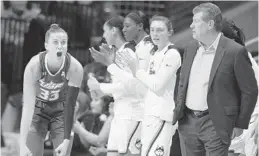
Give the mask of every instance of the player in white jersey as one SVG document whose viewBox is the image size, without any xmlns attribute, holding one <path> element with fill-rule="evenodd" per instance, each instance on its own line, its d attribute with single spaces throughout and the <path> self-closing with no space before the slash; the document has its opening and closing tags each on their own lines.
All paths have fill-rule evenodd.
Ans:
<svg viewBox="0 0 259 156">
<path fill-rule="evenodd" d="M 140 153 L 140 140 L 135 135 L 140 132 L 138 128 L 140 123 L 142 111 L 140 103 L 141 103 L 139 95 L 134 92 L 129 92 L 129 86 L 126 81 L 122 81 L 117 77 L 112 75 L 112 83 L 107 84 L 103 83 L 99 84 L 95 78 L 90 77 L 88 81 L 88 85 L 91 91 L 90 92 L 101 90 L 104 93 L 109 94 L 113 96 L 115 101 L 114 104 L 114 118 L 112 122 L 111 127 L 108 144 L 108 155 L 126 155 L 127 153 L 136 154 Z M 109 51 L 106 53 L 114 54 L 116 55 L 115 60 L 111 60 L 112 64 L 114 61 L 118 67 L 124 71 L 130 74 L 135 73 L 136 68 L 128 65 L 131 64 L 135 64 L 137 58 L 134 52 L 135 44 L 129 43 L 125 41 L 122 31 L 123 25 L 123 19 L 117 17 L 113 17 L 106 22 L 103 27 L 104 31 L 103 37 L 105 38 L 108 44 L 116 47 L 117 49 L 115 53 L 114 49 L 116 48 L 111 48 L 107 45 L 100 46 L 101 53 L 92 48 L 90 50 L 94 59 L 97 61 L 107 65 L 111 63 L 104 60 L 98 60 L 99 57 L 96 57 L 104 51 Z"/>
<path fill-rule="evenodd" d="M 135 75 L 138 80 L 147 87 L 148 87 L 148 91 L 145 100 L 144 113 L 144 117 L 142 125 L 142 135 L 141 139 L 142 145 L 142 151 L 141 155 L 164 155 L 168 156 L 169 154 L 172 136 L 176 130 L 176 126 L 172 126 L 173 110 L 175 106 L 174 101 L 174 91 L 176 79 L 176 73 L 181 64 L 181 57 L 179 52 L 175 49 L 173 44 L 170 43 L 169 38 L 172 32 L 172 26 L 167 18 L 158 16 L 151 19 L 151 36 L 152 40 L 156 46 L 151 53 L 151 60 L 149 64 L 149 70 L 145 72 L 145 69 L 138 68 Z M 122 73 L 123 71 L 119 68 L 113 64 L 113 74 L 117 73 L 116 77 L 119 77 L 118 73 Z M 106 58 L 112 58 L 112 55 L 107 54 L 108 52 L 99 55 L 99 57 Z M 124 72 L 123 79 L 130 80 L 130 75 Z M 135 85 L 135 87 L 139 87 L 137 82 L 133 81 L 128 85 Z M 128 79 L 125 77 L 128 76 Z"/>
<path fill-rule="evenodd" d="M 137 56 L 138 62 L 132 62 L 133 64 L 132 68 L 135 68 L 134 72 L 139 69 L 146 69 L 149 62 L 150 55 L 150 51 L 154 46 L 149 35 L 146 33 L 149 32 L 149 22 L 147 17 L 142 12 L 138 11 L 139 12 L 132 12 L 127 15 L 124 20 L 123 25 L 123 30 L 124 36 L 127 41 L 133 41 L 137 44 L 135 48 L 135 52 Z M 123 70 L 118 67 L 115 62 L 114 64 L 111 57 L 110 64 L 107 64 L 109 73 L 115 77 L 126 84 L 124 86 L 128 93 L 137 95 L 134 97 L 139 101 L 139 105 L 141 105 L 143 109 L 144 104 L 144 99 L 147 91 L 147 87 L 141 83 L 134 77 L 135 73 L 131 74 L 132 73 L 127 73 Z M 130 143 L 129 142 L 129 147 L 131 154 L 140 154 L 141 138 L 141 122 L 140 122 L 138 128 L 133 136 Z M 135 121 L 142 121 L 143 115 L 143 110 L 142 110 L 140 118 Z M 133 115 L 139 112 L 139 109 L 134 109 Z M 109 59 L 109 56 L 106 56 L 102 59 Z M 132 131 L 133 129 L 135 127 L 132 127 Z"/>
<path fill-rule="evenodd" d="M 174 92 L 176 80 L 176 75 L 177 71 L 181 65 L 181 57 L 179 52 L 170 41 L 170 37 L 173 32 L 171 23 L 168 18 L 161 16 L 155 16 L 151 18 L 150 29 L 150 35 L 154 44 L 157 46 L 151 51 L 151 56 L 149 65 L 148 72 L 141 69 L 136 72 L 136 77 L 144 84 L 148 87 L 148 91 L 145 100 L 144 113 L 144 117 L 142 125 L 142 139 L 141 137 L 142 145 L 142 156 L 169 156 L 172 137 L 176 130 L 176 125 L 172 125 L 173 111 L 175 107 L 174 98 Z"/>
<path fill-rule="evenodd" d="M 137 44 L 136 46 L 136 50 L 135 52 L 138 58 L 138 60 L 139 68 L 146 69 L 148 65 L 150 57 L 150 52 L 154 45 L 153 44 L 150 36 L 148 35 L 149 31 L 149 19 L 140 11 L 136 11 L 138 12 L 132 12 L 130 13 L 125 17 L 123 25 L 124 25 L 123 32 L 126 40 L 129 41 L 133 41 Z"/>
<path fill-rule="evenodd" d="M 137 56 L 138 62 L 132 62 L 133 64 L 132 68 L 136 68 L 134 71 L 138 70 L 139 68 L 143 69 L 147 69 L 150 57 L 150 51 L 154 46 L 149 35 L 147 34 L 149 27 L 149 23 L 148 19 L 142 12 L 138 11 L 139 12 L 132 12 L 127 15 L 124 20 L 123 25 L 123 32 L 124 36 L 127 41 L 133 41 L 137 44 L 135 48 L 135 52 Z M 134 77 L 135 73 L 131 74 L 126 72 L 118 67 L 112 60 L 114 60 L 108 56 L 104 56 L 103 59 L 108 59 L 109 64 L 107 64 L 108 70 L 113 76 L 122 81 L 126 84 L 124 86 L 128 93 L 135 94 L 137 99 L 139 100 L 139 105 L 141 105 L 143 109 L 144 104 L 144 99 L 147 91 L 147 87 L 140 82 Z M 130 150 L 131 154 L 140 154 L 141 138 L 141 128 L 142 122 L 140 124 L 129 144 L 129 149 L 136 149 L 134 150 Z M 142 109 L 141 118 L 136 120 L 141 122 L 143 118 L 143 110 Z M 109 54 L 106 51 L 105 54 Z"/>
</svg>

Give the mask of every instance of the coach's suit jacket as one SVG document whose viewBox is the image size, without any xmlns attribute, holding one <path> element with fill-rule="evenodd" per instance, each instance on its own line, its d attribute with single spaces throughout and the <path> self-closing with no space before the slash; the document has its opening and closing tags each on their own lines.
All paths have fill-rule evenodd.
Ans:
<svg viewBox="0 0 259 156">
<path fill-rule="evenodd" d="M 229 143 L 232 133 L 234 127 L 245 129 L 248 128 L 249 121 L 257 100 L 258 90 L 256 81 L 246 49 L 234 41 L 225 37 L 222 34 L 215 54 L 215 55 L 210 74 L 208 88 L 207 100 L 209 113 L 217 132 L 224 143 Z M 190 72 L 195 55 L 199 46 L 198 42 L 194 40 L 187 45 L 185 49 L 183 62 L 180 75 L 180 81 L 178 87 L 178 93 L 176 105 L 174 112 L 173 124 L 184 117 L 185 104 Z"/>
</svg>

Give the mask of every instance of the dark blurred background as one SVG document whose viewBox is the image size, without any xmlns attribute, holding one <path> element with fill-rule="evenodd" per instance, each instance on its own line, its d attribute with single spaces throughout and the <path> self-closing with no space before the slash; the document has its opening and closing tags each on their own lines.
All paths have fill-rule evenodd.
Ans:
<svg viewBox="0 0 259 156">
<path fill-rule="evenodd" d="M 19 92 L 22 88 L 22 80 L 24 68 L 32 56 L 36 54 L 40 51 L 44 50 L 44 38 L 45 32 L 51 23 L 57 23 L 68 32 L 69 40 L 69 52 L 79 60 L 83 66 L 93 61 L 89 55 L 88 48 L 100 42 L 102 34 L 102 26 L 105 20 L 111 16 L 116 14 L 125 15 L 131 11 L 136 10 L 140 10 L 144 12 L 150 17 L 155 14 L 161 14 L 170 17 L 173 23 L 175 34 L 172 40 L 181 44 L 185 44 L 191 36 L 188 30 L 191 23 L 193 7 L 205 1 L 176 1 L 172 2 L 168 1 L 118 1 L 114 2 L 90 1 L 68 1 L 64 2 L 60 1 L 2 1 L 1 18 L 1 69 L 1 80 L 8 88 L 11 93 Z M 249 51 L 258 51 L 258 2 L 230 1 L 211 1 L 220 7 L 225 16 L 233 20 L 238 26 L 242 28 L 246 36 L 246 41 L 256 39 L 248 47 Z"/>
</svg>

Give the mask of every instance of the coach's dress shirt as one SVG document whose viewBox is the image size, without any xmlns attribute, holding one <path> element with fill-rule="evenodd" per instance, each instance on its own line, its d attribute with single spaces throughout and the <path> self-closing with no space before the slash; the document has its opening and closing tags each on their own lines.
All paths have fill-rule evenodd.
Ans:
<svg viewBox="0 0 259 156">
<path fill-rule="evenodd" d="M 212 45 L 207 48 L 207 51 L 204 46 L 200 43 L 198 44 L 200 45 L 198 49 L 192 65 L 189 78 L 189 82 L 187 91 L 186 100 L 186 106 L 190 109 L 192 110 L 203 111 L 208 109 L 207 99 L 207 95 L 209 79 L 212 65 L 216 51 L 219 41 L 221 34 L 220 32 L 212 44 Z"/>
</svg>

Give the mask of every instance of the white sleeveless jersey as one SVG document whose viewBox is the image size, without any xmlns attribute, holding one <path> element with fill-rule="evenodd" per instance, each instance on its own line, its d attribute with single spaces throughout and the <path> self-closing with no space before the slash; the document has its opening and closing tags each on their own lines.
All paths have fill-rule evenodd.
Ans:
<svg viewBox="0 0 259 156">
<path fill-rule="evenodd" d="M 145 36 L 136 46 L 136 50 L 135 52 L 138 58 L 139 64 L 139 66 L 143 66 L 141 68 L 147 69 L 148 65 L 150 61 L 150 56 L 151 58 L 150 51 L 153 49 L 154 45 L 155 44 L 153 44 L 150 36 Z"/>
<path fill-rule="evenodd" d="M 123 79 L 121 76 L 123 76 L 123 73 L 130 75 L 132 75 L 131 76 L 133 80 L 132 70 L 134 70 L 129 64 L 135 63 L 137 58 L 136 55 L 132 49 L 127 47 L 127 42 L 116 51 L 115 67 L 116 66 L 122 71 L 122 75 L 120 72 L 119 74 L 120 76 L 114 75 L 112 71 L 108 69 L 108 70 L 111 74 L 112 79 L 112 83 L 106 84 L 102 83 L 101 85 L 101 89 L 104 93 L 108 93 L 112 95 L 114 99 L 114 113 L 115 117 L 121 118 L 124 119 L 130 119 L 139 121 L 141 120 L 142 110 L 142 104 L 141 106 L 142 101 L 140 100 L 139 96 L 135 91 L 135 85 L 131 85 L 132 81 L 128 79 Z"/>
<path fill-rule="evenodd" d="M 148 90 L 145 99 L 144 111 L 144 115 L 156 116 L 163 120 L 171 121 L 173 117 L 173 111 L 175 107 L 174 98 L 174 91 L 176 80 L 176 73 L 179 68 L 181 64 L 181 57 L 179 53 L 176 49 L 168 49 L 171 44 L 168 44 L 165 48 L 160 51 L 157 51 L 151 56 L 148 71 L 141 70 L 137 71 L 136 77 L 143 83 L 148 86 Z"/>
</svg>

